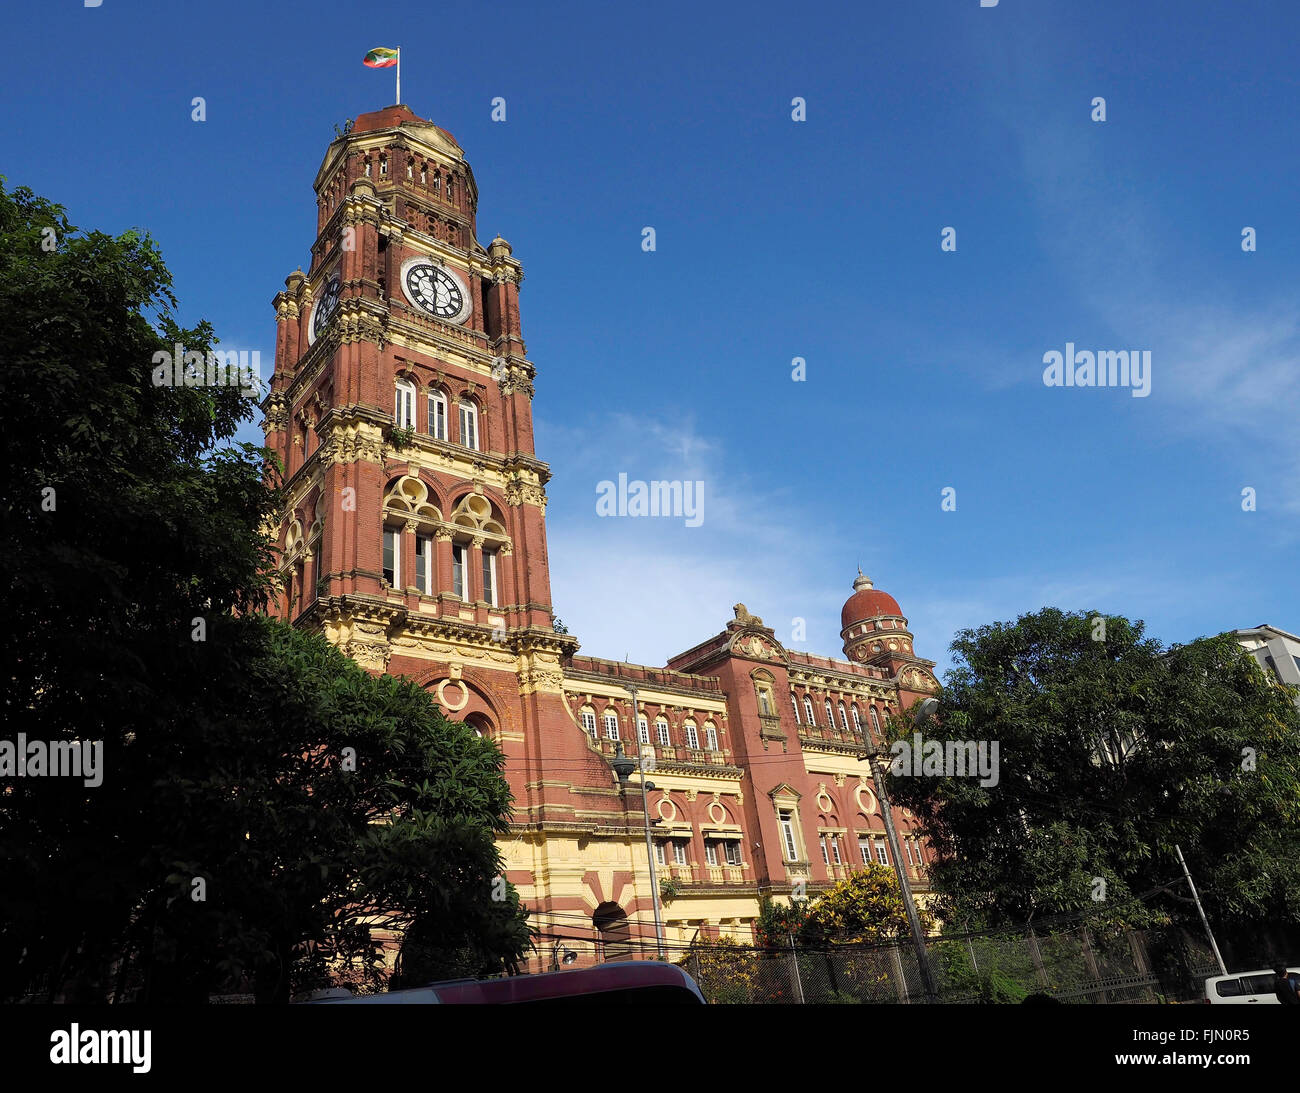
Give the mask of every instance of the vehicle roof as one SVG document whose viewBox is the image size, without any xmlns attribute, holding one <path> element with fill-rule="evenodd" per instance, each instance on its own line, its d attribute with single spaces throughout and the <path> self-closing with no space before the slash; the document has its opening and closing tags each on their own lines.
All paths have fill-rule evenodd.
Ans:
<svg viewBox="0 0 1300 1093">
<path fill-rule="evenodd" d="M 1274 968 L 1263 968 L 1261 969 L 1232 972 L 1225 975 L 1218 975 L 1206 978 L 1206 983 L 1209 983 L 1221 980 L 1237 978 L 1244 976 L 1265 975 L 1274 975 Z M 1300 974 L 1300 966 L 1287 966 L 1288 973 L 1296 973 Z"/>
<path fill-rule="evenodd" d="M 501 1004 L 522 1003 L 619 991 L 666 988 L 688 993 L 703 1003 L 703 997 L 693 979 L 679 967 L 658 961 L 623 961 L 606 963 L 590 968 L 565 970 L 484 980 L 460 980 L 430 984 L 422 987 L 350 998 L 323 998 L 314 1000 L 309 1004 Z"/>
</svg>

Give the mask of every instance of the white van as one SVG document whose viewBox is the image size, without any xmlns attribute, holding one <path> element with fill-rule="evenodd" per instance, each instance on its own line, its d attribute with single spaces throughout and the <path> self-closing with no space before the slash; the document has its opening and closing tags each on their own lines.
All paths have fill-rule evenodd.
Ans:
<svg viewBox="0 0 1300 1093">
<path fill-rule="evenodd" d="M 1280 1004 L 1274 992 L 1275 974 L 1272 970 L 1262 970 L 1216 976 L 1206 979 L 1204 1002 L 1212 1004 Z M 1300 990 L 1300 968 L 1288 966 L 1288 974 L 1293 984 Z"/>
</svg>

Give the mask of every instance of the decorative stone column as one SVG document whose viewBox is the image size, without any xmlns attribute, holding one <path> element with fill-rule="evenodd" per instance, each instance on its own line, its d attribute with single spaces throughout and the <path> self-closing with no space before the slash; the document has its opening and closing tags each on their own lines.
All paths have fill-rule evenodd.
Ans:
<svg viewBox="0 0 1300 1093">
<path fill-rule="evenodd" d="M 512 553 L 512 546 L 508 543 L 503 543 L 498 549 L 497 573 L 499 609 L 504 610 L 506 606 L 517 602 L 515 595 L 515 583 L 512 568 L 508 563 Z"/>
<path fill-rule="evenodd" d="M 402 590 L 407 593 L 418 594 L 418 589 L 416 583 L 415 536 L 418 522 L 412 517 L 406 521 L 400 538 Z"/>
<path fill-rule="evenodd" d="M 303 553 L 303 582 L 304 586 L 301 600 L 300 609 L 317 600 L 314 552 L 308 547 Z"/>
<path fill-rule="evenodd" d="M 485 599 L 485 591 L 482 586 L 482 569 L 484 537 L 476 536 L 471 541 L 471 548 L 469 552 L 468 565 L 470 572 L 466 576 L 465 588 L 466 594 L 465 598 L 467 602 L 473 602 Z"/>
</svg>

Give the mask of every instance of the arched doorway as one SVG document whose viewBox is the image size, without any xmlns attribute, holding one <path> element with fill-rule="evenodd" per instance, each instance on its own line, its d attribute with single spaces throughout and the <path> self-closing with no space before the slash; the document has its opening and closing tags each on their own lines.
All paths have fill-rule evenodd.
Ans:
<svg viewBox="0 0 1300 1093">
<path fill-rule="evenodd" d="M 493 727 L 491 721 L 486 714 L 479 712 L 473 712 L 464 717 L 464 721 L 479 737 L 491 739 Z"/>
<path fill-rule="evenodd" d="M 617 903 L 606 902 L 598 906 L 592 917 L 593 925 L 597 931 L 600 959 L 606 961 L 631 960 L 632 952 L 629 925 L 626 913 Z"/>
</svg>

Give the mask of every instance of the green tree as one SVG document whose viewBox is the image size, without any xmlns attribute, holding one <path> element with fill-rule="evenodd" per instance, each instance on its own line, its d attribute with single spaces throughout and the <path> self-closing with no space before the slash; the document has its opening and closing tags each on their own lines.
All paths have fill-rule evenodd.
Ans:
<svg viewBox="0 0 1300 1093">
<path fill-rule="evenodd" d="M 0 356 L 0 439 L 7 473 L 0 478 L 0 547 L 6 559 L 6 626 L 0 629 L 0 647 L 7 670 L 4 716 L 6 733 L 51 742 L 104 741 L 104 785 L 89 790 L 76 779 L 17 778 L 0 794 L 0 850 L 9 870 L 0 898 L 0 965 L 8 972 L 39 967 L 52 992 L 72 971 L 104 961 L 131 911 L 134 890 L 131 875 L 148 834 L 137 808 L 151 788 L 131 781 L 130 746 L 148 741 L 154 699 L 180 683 L 196 621 L 260 607 L 269 592 L 270 546 L 258 529 L 276 510 L 279 498 L 265 485 L 261 450 L 225 443 L 253 409 L 236 387 L 154 386 L 154 356 L 178 345 L 206 354 L 214 342 L 207 323 L 185 330 L 174 320 L 170 276 L 150 238 L 132 230 L 118 237 L 73 229 L 62 209 L 22 188 L 9 194 L 0 182 Z"/>
<path fill-rule="evenodd" d="M 792 938 L 798 939 L 808 916 L 808 900 L 793 900 L 788 903 L 778 903 L 766 894 L 760 898 L 759 914 L 755 924 L 756 943 L 761 947 L 769 950 L 788 948 Z"/>
<path fill-rule="evenodd" d="M 680 962 L 680 966 L 696 977 L 699 986 L 710 1004 L 746 1004 L 754 1002 L 760 979 L 762 956 L 751 947 L 741 944 L 732 938 L 724 937 L 702 937 L 695 939 L 687 956 Z"/>
<path fill-rule="evenodd" d="M 818 897 L 811 905 L 800 934 L 807 943 L 866 944 L 893 941 L 911 935 L 896 874 L 891 868 L 870 862 L 855 870 Z M 918 908 L 923 928 L 929 928 L 931 922 L 925 910 Z"/>
<path fill-rule="evenodd" d="M 378 930 L 407 936 L 399 985 L 507 970 L 521 960 L 531 941 L 514 889 L 503 881 L 494 835 L 507 829 L 511 800 L 499 748 L 464 724 L 446 721 L 428 693 L 406 679 L 371 675 L 322 639 L 277 622 L 254 618 L 220 622 L 216 645 L 173 711 L 172 730 L 133 763 L 138 779 L 152 785 L 156 820 L 142 900 L 121 949 L 148 971 L 149 997 L 205 993 L 228 981 L 249 980 L 261 1001 L 285 1001 L 293 991 L 341 980 L 372 990 L 387 983 Z M 196 876 L 206 882 L 206 902 L 185 898 Z M 159 935 L 171 946 L 161 958 L 150 940 Z M 155 986 L 164 971 L 175 988 Z"/>
<path fill-rule="evenodd" d="M 892 869 L 870 861 L 813 899 L 779 904 L 767 897 L 761 900 L 755 932 L 759 947 L 773 950 L 788 948 L 792 937 L 798 947 L 823 947 L 836 944 L 867 944 L 893 941 L 911 935 L 896 875 Z M 933 920 L 924 909 L 917 908 L 923 928 L 930 929 Z"/>
<path fill-rule="evenodd" d="M 1227 635 L 1167 648 L 1144 636 L 1140 621 L 1047 609 L 1018 620 L 961 632 L 952 647 L 958 659 L 933 712 L 917 727 L 906 717 L 892 719 L 888 732 L 897 741 L 919 730 L 926 740 L 998 742 L 998 782 L 985 788 L 977 779 L 888 776 L 891 796 L 919 816 L 940 857 L 930 872 L 945 918 L 987 926 L 1085 912 L 1114 925 L 1193 920 L 1173 850 L 1180 844 L 1199 882 L 1211 916 L 1225 923 L 1297 923 L 1300 911 L 1300 717 L 1291 695 L 1270 683 L 1253 660 Z"/>
</svg>

